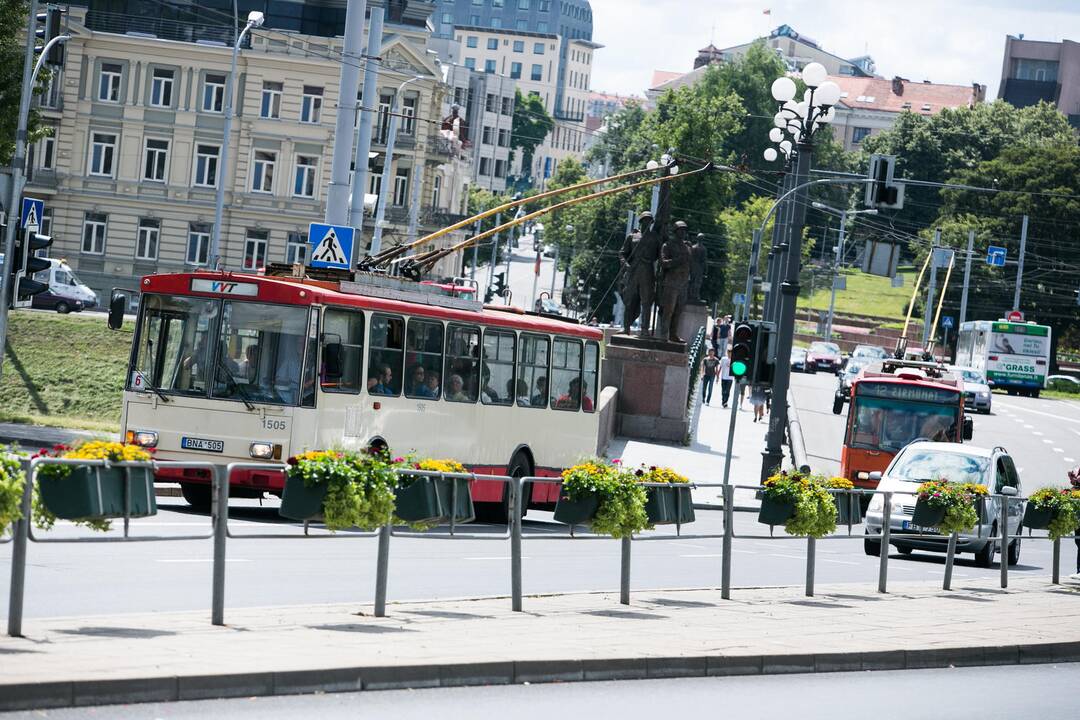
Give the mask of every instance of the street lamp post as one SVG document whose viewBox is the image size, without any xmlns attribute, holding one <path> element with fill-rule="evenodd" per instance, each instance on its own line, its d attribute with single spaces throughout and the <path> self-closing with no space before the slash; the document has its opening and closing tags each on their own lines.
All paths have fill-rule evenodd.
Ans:
<svg viewBox="0 0 1080 720">
<path fill-rule="evenodd" d="M 774 81 L 771 87 L 772 97 L 782 105 L 774 117 L 774 127 L 769 139 L 779 143 L 779 148 L 789 159 L 794 155 L 793 201 L 790 209 L 785 271 L 779 294 L 776 351 L 772 388 L 774 399 L 765 448 L 762 452 L 761 479 L 767 478 L 783 461 L 782 445 L 787 423 L 787 398 L 790 381 L 790 364 L 788 359 L 792 350 L 799 281 L 802 235 L 806 213 L 809 176 L 816 132 L 835 117 L 834 105 L 840 100 L 840 87 L 829 81 L 826 69 L 818 63 L 810 63 L 802 70 L 802 79 L 808 88 L 802 100 L 795 103 L 796 87 L 795 82 L 785 76 Z M 770 147 L 763 153 L 769 163 L 779 158 L 777 150 Z"/>
<path fill-rule="evenodd" d="M 228 156 L 235 101 L 236 87 L 238 83 L 237 74 L 238 53 L 244 38 L 252 28 L 259 28 L 264 22 L 264 13 L 253 10 L 248 15 L 247 22 L 237 37 L 233 47 L 228 90 L 227 88 L 223 137 L 216 181 L 215 210 L 208 261 L 211 268 L 218 269 L 220 265 L 220 246 L 223 215 L 225 186 L 228 176 Z"/>
<path fill-rule="evenodd" d="M 819 202 L 812 202 L 813 208 L 839 214 L 841 219 L 837 246 L 835 252 L 830 302 L 825 331 L 825 340 L 831 340 L 834 315 L 837 285 L 840 269 L 843 260 L 846 235 L 846 223 L 849 215 L 877 215 L 879 210 L 873 208 L 861 210 L 838 209 Z"/>
<path fill-rule="evenodd" d="M 408 84 L 421 80 L 423 76 L 417 76 L 408 79 L 401 83 L 393 97 L 389 112 L 386 145 L 386 150 L 374 225 L 373 235 L 369 255 L 375 255 L 380 252 L 384 225 L 387 196 L 394 181 L 392 175 L 393 155 L 399 121 L 398 115 L 400 99 L 405 88 Z M 474 246 L 473 251 L 473 272 L 471 276 L 475 277 L 475 259 L 479 249 Z"/>
</svg>

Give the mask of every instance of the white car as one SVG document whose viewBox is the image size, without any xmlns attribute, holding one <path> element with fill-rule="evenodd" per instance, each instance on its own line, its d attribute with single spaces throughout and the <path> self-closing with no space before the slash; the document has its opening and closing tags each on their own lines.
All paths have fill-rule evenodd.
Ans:
<svg viewBox="0 0 1080 720">
<path fill-rule="evenodd" d="M 928 532 L 913 526 L 912 519 L 917 498 L 913 493 L 923 481 L 944 478 L 953 482 L 967 482 L 981 484 L 991 493 L 984 502 L 981 520 L 970 533 L 958 536 L 957 552 L 974 552 L 977 566 L 990 567 L 1001 543 L 986 539 L 998 535 L 1001 496 L 1015 496 L 1021 494 L 1020 480 L 1012 458 L 1004 448 L 984 449 L 965 444 L 915 441 L 904 448 L 896 455 L 884 473 L 870 473 L 871 480 L 880 479 L 877 490 L 867 510 L 865 525 L 867 535 L 881 534 L 884 510 L 884 492 L 892 492 L 890 514 L 890 532 L 908 536 L 890 538 L 890 544 L 906 555 L 916 549 L 937 552 L 946 552 L 948 537 L 932 531 Z M 1017 565 L 1020 554 L 1020 534 L 1024 503 L 1016 500 L 1009 503 L 1008 523 L 1010 542 L 1008 548 L 1008 565 Z M 866 555 L 880 556 L 880 540 L 867 538 L 863 542 Z"/>
<path fill-rule="evenodd" d="M 991 412 L 992 392 L 982 372 L 975 368 L 958 366 L 951 369 L 962 377 L 965 403 L 965 408 L 973 409 L 978 412 L 989 414 Z"/>
</svg>

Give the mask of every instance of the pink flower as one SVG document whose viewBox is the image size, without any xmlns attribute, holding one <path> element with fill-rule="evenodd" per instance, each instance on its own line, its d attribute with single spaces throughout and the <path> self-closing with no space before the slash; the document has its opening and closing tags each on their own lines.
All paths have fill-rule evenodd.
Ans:
<svg viewBox="0 0 1080 720">
<path fill-rule="evenodd" d="M 612 464 L 615 465 L 621 465 L 622 463 L 621 459 L 620 459 L 617 458 L 612 460 Z"/>
</svg>

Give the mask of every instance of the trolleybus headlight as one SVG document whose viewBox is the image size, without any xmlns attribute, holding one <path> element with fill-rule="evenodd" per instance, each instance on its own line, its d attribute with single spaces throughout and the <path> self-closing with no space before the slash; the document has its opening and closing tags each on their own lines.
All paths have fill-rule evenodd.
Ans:
<svg viewBox="0 0 1080 720">
<path fill-rule="evenodd" d="M 153 431 L 129 430 L 126 434 L 126 443 L 135 445 L 146 448 L 155 448 L 158 443 L 158 433 Z"/>
<path fill-rule="evenodd" d="M 280 446 L 267 442 L 257 442 L 251 442 L 249 450 L 250 456 L 257 459 L 267 459 L 280 458 L 281 451 Z"/>
</svg>

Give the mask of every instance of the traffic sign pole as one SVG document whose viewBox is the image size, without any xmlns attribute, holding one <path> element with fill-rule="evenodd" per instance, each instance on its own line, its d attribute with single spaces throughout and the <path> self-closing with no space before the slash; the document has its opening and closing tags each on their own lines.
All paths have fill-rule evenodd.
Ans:
<svg viewBox="0 0 1080 720">
<path fill-rule="evenodd" d="M 1016 282 L 1013 306 L 1013 310 L 1019 311 L 1020 307 L 1021 289 L 1022 280 L 1024 265 L 1024 259 L 1028 229 L 1028 215 L 1023 215 L 1020 245 Z"/>
</svg>

